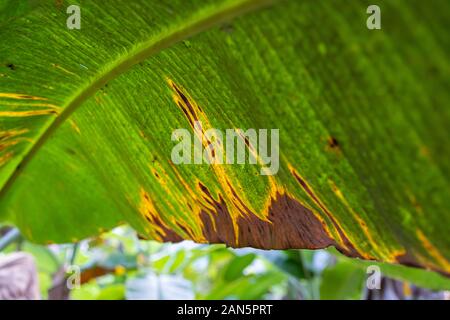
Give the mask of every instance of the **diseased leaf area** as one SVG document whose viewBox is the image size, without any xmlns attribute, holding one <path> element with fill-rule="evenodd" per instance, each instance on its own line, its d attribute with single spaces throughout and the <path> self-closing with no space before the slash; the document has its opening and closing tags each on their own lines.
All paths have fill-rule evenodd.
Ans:
<svg viewBox="0 0 450 320">
<path fill-rule="evenodd" d="M 366 1 L 267 1 L 245 0 L 197 1 L 90 1 L 81 3 L 82 25 L 80 30 L 67 30 L 65 9 L 73 1 L 43 1 L 12 20 L 1 26 L 0 33 L 0 208 L 0 218 L 18 225 L 26 237 L 35 242 L 73 242 L 125 222 L 130 224 L 144 237 L 161 241 L 189 239 L 203 243 L 224 243 L 233 247 L 247 246 L 268 249 L 335 247 L 348 256 L 425 268 L 450 274 L 450 226 L 449 71 L 447 28 L 449 1 L 378 1 L 382 11 L 382 30 L 367 30 Z M 174 165 L 169 158 L 174 144 L 170 134 L 177 128 L 187 128 L 194 136 L 196 120 L 208 128 L 280 129 L 280 169 L 275 176 L 260 175 L 261 164 Z M 248 153 L 256 152 L 251 144 L 246 143 Z"/>
</svg>

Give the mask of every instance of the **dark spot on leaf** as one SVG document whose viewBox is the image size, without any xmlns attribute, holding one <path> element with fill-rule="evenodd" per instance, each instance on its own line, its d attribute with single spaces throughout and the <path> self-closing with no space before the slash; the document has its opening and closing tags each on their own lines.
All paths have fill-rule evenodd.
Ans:
<svg viewBox="0 0 450 320">
<path fill-rule="evenodd" d="M 174 88 L 179 96 L 183 101 L 189 110 L 190 113 L 194 115 L 195 113 L 195 112 L 189 100 L 184 94 L 178 87 L 174 87 Z"/>
<path fill-rule="evenodd" d="M 198 184 L 203 193 L 207 194 L 208 195 L 209 195 L 209 191 L 205 185 L 200 182 Z"/>
<path fill-rule="evenodd" d="M 148 240 L 148 237 L 143 235 L 139 233 L 138 232 L 137 236 L 139 240 Z"/>
<path fill-rule="evenodd" d="M 16 69 L 16 66 L 14 64 L 10 63 L 9 63 L 5 65 L 7 66 L 6 67 L 13 71 L 17 70 Z"/>
<path fill-rule="evenodd" d="M 245 136 L 244 139 L 245 143 L 250 150 L 250 142 L 247 136 Z"/>
<path fill-rule="evenodd" d="M 234 29 L 233 25 L 229 23 L 227 23 L 223 24 L 220 28 L 221 31 L 228 33 L 232 33 L 234 30 Z"/>
<path fill-rule="evenodd" d="M 58 10 L 62 10 L 61 9 L 63 5 L 64 0 L 55 0 L 55 5 Z"/>
<path fill-rule="evenodd" d="M 203 194 L 202 195 L 203 199 L 208 203 L 213 206 L 215 206 L 216 202 L 215 200 L 210 193 L 208 189 L 205 185 L 200 182 L 199 181 L 198 185 Z"/>
<path fill-rule="evenodd" d="M 72 155 L 76 155 L 76 151 L 70 148 L 68 148 L 66 149 L 67 153 L 68 153 Z"/>
<path fill-rule="evenodd" d="M 328 145 L 331 149 L 335 149 L 339 148 L 339 143 L 337 139 L 333 137 L 330 137 L 328 140 Z"/>
<path fill-rule="evenodd" d="M 181 102 L 177 102 L 177 104 L 185 115 L 192 127 L 194 126 L 194 124 L 191 120 L 189 116 L 189 114 L 187 110 L 186 110 L 184 106 Z"/>
<path fill-rule="evenodd" d="M 185 39 L 182 43 L 184 44 L 186 48 L 191 48 L 191 44 L 190 41 L 186 40 Z"/>
</svg>

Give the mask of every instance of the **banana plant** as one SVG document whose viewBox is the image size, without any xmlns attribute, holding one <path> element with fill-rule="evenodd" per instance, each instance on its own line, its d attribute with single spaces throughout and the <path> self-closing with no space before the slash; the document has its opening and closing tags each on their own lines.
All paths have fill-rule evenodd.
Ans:
<svg viewBox="0 0 450 320">
<path fill-rule="evenodd" d="M 0 5 L 0 220 L 15 224 L 27 239 L 36 243 L 75 242 L 127 222 L 144 238 L 173 243 L 187 238 L 200 243 L 223 243 L 229 246 L 273 249 L 334 247 L 349 257 L 408 265 L 450 275 L 450 215 L 449 78 L 448 1 L 440 0 L 426 3 L 418 0 L 378 1 L 380 28 L 369 28 L 370 15 L 366 1 L 322 0 L 281 1 L 255 0 L 135 0 L 131 1 L 1 0 Z M 230 140 L 245 150 L 243 159 L 226 149 Z"/>
</svg>

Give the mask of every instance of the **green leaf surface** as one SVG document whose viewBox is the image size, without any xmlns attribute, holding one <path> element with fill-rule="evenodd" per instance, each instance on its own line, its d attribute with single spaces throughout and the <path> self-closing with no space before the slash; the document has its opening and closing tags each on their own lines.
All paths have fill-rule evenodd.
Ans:
<svg viewBox="0 0 450 320">
<path fill-rule="evenodd" d="M 325 270 L 323 274 L 320 289 L 320 298 L 324 300 L 358 300 L 362 299 L 364 280 L 366 277 L 364 270 L 347 261 L 343 261 L 338 263 L 333 267 Z"/>
<path fill-rule="evenodd" d="M 235 247 L 249 246 L 268 249 L 336 247 L 349 256 L 422 267 L 450 274 L 450 221 L 449 74 L 448 1 L 441 0 L 425 3 L 419 0 L 377 1 L 382 10 L 382 30 L 367 30 L 366 1 L 323 0 L 281 1 L 235 0 L 82 1 L 80 31 L 66 28 L 66 7 L 76 1 L 37 1 L 8 12 L 14 0 L 2 0 L 0 8 L 0 45 L 0 220 L 14 222 L 28 239 L 37 242 L 68 242 L 91 236 L 126 221 L 144 237 L 161 241 L 193 240 L 204 243 L 223 243 Z M 172 133 L 177 127 L 192 130 L 193 120 L 201 120 L 204 129 L 279 129 L 280 168 L 275 176 L 261 176 L 261 165 L 176 165 L 171 161 Z"/>
</svg>

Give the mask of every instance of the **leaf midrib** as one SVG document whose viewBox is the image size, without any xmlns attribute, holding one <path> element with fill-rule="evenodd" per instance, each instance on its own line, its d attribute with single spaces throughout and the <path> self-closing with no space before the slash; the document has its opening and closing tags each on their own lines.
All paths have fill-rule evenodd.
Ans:
<svg viewBox="0 0 450 320">
<path fill-rule="evenodd" d="M 128 70 L 135 65 L 143 61 L 149 57 L 174 44 L 193 36 L 214 26 L 242 15 L 246 13 L 251 12 L 268 5 L 276 0 L 240 0 L 234 3 L 228 3 L 204 16 L 200 16 L 181 24 L 159 38 L 155 37 L 148 41 L 141 43 L 129 52 L 119 57 L 113 62 L 108 64 L 108 68 L 100 71 L 94 79 L 70 98 L 60 114 L 51 121 L 28 151 L 25 152 L 22 159 L 8 178 L 0 191 L 0 199 L 2 199 L 35 155 L 47 140 L 72 113 L 96 92 L 106 84 Z"/>
</svg>

